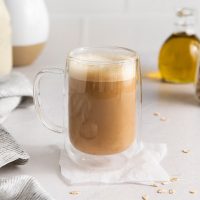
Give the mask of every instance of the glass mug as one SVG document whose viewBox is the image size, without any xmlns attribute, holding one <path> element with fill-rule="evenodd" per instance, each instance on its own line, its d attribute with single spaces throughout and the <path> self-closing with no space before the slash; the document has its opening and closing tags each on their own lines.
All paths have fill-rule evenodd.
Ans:
<svg viewBox="0 0 200 200">
<path fill-rule="evenodd" d="M 141 108 L 142 102 L 140 64 L 139 57 L 136 52 L 125 48 L 117 47 L 101 47 L 89 48 L 78 48 L 69 53 L 65 69 L 54 68 L 50 68 L 43 70 L 36 75 L 34 86 L 34 99 L 36 110 L 43 124 L 49 129 L 59 133 L 65 133 L 65 149 L 71 160 L 81 166 L 89 168 L 117 168 L 123 166 L 130 158 L 138 152 L 140 145 L 140 138 Z M 64 76 L 64 81 L 62 86 L 64 90 L 63 98 L 64 102 L 64 107 L 63 126 L 56 125 L 48 120 L 43 113 L 40 95 L 40 81 L 43 75 L 49 73 Z"/>
</svg>

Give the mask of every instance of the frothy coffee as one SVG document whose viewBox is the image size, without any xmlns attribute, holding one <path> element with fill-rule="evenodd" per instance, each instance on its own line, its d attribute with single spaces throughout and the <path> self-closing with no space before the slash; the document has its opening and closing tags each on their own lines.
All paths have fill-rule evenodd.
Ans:
<svg viewBox="0 0 200 200">
<path fill-rule="evenodd" d="M 114 56 L 94 55 L 83 55 L 76 60 L 69 63 L 69 133 L 71 142 L 75 148 L 83 152 L 96 155 L 107 155 L 121 152 L 127 149 L 134 141 L 136 137 L 135 128 L 136 130 L 136 95 L 135 97 L 136 89 L 135 67 L 131 61 L 129 62 L 127 57 Z M 79 59 L 84 59 L 88 62 L 79 62 Z M 127 59 L 127 62 L 120 63 L 120 60 L 124 60 Z"/>
</svg>

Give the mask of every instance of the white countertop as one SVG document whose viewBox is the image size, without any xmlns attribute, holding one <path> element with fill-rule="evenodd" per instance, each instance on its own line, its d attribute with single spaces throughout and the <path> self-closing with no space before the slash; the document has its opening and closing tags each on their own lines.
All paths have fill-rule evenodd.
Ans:
<svg viewBox="0 0 200 200">
<path fill-rule="evenodd" d="M 154 187 L 130 184 L 116 185 L 101 185 L 69 186 L 64 183 L 60 174 L 59 162 L 59 148 L 62 144 L 62 136 L 54 133 L 46 129 L 37 118 L 35 112 L 34 108 L 25 109 L 18 109 L 13 112 L 3 124 L 12 134 L 15 138 L 26 150 L 30 155 L 30 160 L 25 166 L 15 166 L 11 165 L 3 167 L 0 171 L 0 177 L 10 176 L 24 174 L 31 175 L 37 178 L 43 187 L 57 200 L 68 200 L 72 199 L 81 200 L 123 200 L 140 200 L 143 194 L 148 194 L 150 199 L 157 200 L 161 199 L 166 200 L 200 200 L 200 134 L 200 108 L 194 98 L 194 89 L 192 85 L 178 85 L 166 84 L 154 81 L 143 80 L 143 130 L 142 137 L 144 141 L 160 143 L 167 143 L 168 147 L 168 154 L 162 162 L 162 166 L 167 170 L 170 175 L 181 177 L 182 181 L 168 185 L 163 186 L 163 188 L 171 188 L 176 190 L 176 194 L 172 195 L 166 194 L 157 194 Z M 16 68 L 16 70 L 25 73 L 32 81 L 35 73 L 43 66 L 37 62 L 31 66 L 23 68 Z M 157 111 L 161 113 L 161 115 L 167 117 L 167 121 L 163 122 L 152 114 Z M 68 193 L 74 190 L 81 192 L 78 196 L 73 196 Z M 184 154 L 180 151 L 187 148 L 191 150 L 189 154 Z M 196 195 L 189 194 L 189 190 L 198 190 Z"/>
</svg>

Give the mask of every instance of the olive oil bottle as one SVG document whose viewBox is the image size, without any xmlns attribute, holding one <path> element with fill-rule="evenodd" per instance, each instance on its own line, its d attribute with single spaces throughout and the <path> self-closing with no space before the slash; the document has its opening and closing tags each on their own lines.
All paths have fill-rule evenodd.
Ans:
<svg viewBox="0 0 200 200">
<path fill-rule="evenodd" d="M 197 68 L 199 64 L 200 46 L 200 42 L 199 38 L 195 35 L 195 14 L 194 10 L 188 8 L 184 8 L 179 10 L 176 14 L 176 24 L 175 22 L 176 29 L 174 33 L 168 37 L 168 38 L 164 43 L 161 48 L 159 56 L 159 69 L 162 77 L 164 81 L 175 83 L 190 83 L 195 81 L 196 74 Z"/>
</svg>

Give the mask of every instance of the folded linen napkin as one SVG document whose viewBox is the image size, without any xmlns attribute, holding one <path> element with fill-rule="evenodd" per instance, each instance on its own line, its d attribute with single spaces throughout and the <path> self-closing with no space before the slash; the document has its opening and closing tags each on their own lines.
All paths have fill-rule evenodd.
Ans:
<svg viewBox="0 0 200 200">
<path fill-rule="evenodd" d="M 163 159 L 167 152 L 167 148 L 166 144 L 157 144 L 143 143 L 141 151 L 137 154 L 132 156 L 127 164 L 125 164 L 123 168 L 116 170 L 109 171 L 103 170 L 99 171 L 94 169 L 85 169 L 79 166 L 72 161 L 65 150 L 61 150 L 60 162 L 59 162 L 61 169 L 61 173 L 67 184 L 99 183 L 113 184 L 120 183 L 132 183 L 150 185 L 158 181 L 169 181 L 169 176 L 165 170 L 164 170 L 160 164 L 160 161 Z"/>
<path fill-rule="evenodd" d="M 47 193 L 40 185 L 36 179 L 32 177 L 28 176 L 15 176 L 17 177 L 7 178 L 0 178 L 0 199 L 3 200 L 53 200 Z"/>
<path fill-rule="evenodd" d="M 26 106 L 33 102 L 33 98 L 32 97 L 33 93 L 32 90 L 32 86 L 30 82 L 22 73 L 12 72 L 10 76 L 3 82 L 1 80 L 0 85 L 0 123 L 2 123 L 6 118 L 11 111 L 20 105 Z"/>
<path fill-rule="evenodd" d="M 13 137 L 1 126 L 0 127 L 0 168 L 4 166 L 9 163 L 13 163 L 18 165 L 22 165 L 26 163 L 28 161 L 29 157 L 29 155 L 23 150 L 21 146 L 17 144 Z"/>
</svg>

